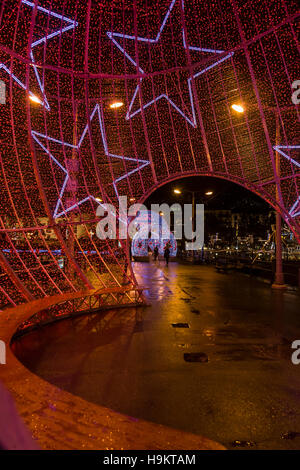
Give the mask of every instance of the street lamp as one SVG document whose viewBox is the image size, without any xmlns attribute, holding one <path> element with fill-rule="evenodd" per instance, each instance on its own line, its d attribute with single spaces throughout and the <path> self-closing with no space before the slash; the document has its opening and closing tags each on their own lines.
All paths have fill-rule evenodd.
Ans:
<svg viewBox="0 0 300 470">
<path fill-rule="evenodd" d="M 184 192 L 186 192 L 192 194 L 192 228 L 193 232 L 195 228 L 195 194 L 198 193 L 202 193 L 202 191 L 196 191 L 186 190 L 185 188 Z M 207 196 L 211 196 L 215 193 L 213 191 L 209 190 L 204 193 L 206 197 Z M 174 193 L 178 195 L 182 194 L 182 192 L 180 189 L 176 188 L 173 191 Z M 194 249 L 192 253 L 193 259 L 195 256 Z M 202 202 L 203 204 L 204 200 L 202 197 Z"/>
<path fill-rule="evenodd" d="M 111 102 L 110 107 L 112 109 L 116 109 L 121 107 L 125 104 L 121 101 L 116 101 L 112 103 Z"/>
<path fill-rule="evenodd" d="M 276 212 L 276 238 L 275 236 L 276 244 L 276 265 L 275 280 L 271 287 L 278 289 L 283 289 L 286 287 L 284 283 L 284 277 L 282 269 L 282 254 L 281 231 L 281 215 L 277 209 Z M 280 134 L 279 117 L 278 113 L 277 108 L 265 108 L 274 111 L 275 109 L 276 127 L 276 148 L 277 148 L 280 143 Z M 280 178 L 280 158 L 279 154 L 276 149 L 275 153 L 275 161 L 277 177 Z M 241 113 L 245 112 L 243 105 L 233 103 L 231 106 L 236 112 Z M 279 192 L 276 184 L 276 200 L 278 204 L 280 203 Z"/>
<path fill-rule="evenodd" d="M 239 104 L 232 104 L 231 107 L 233 110 L 239 113 L 243 113 L 245 110 L 243 106 Z"/>
<path fill-rule="evenodd" d="M 281 230 L 281 215 L 277 209 L 276 211 L 276 265 L 275 280 L 272 286 L 273 288 L 282 289 L 286 287 L 284 283 L 284 277 L 282 269 L 282 253 Z M 279 116 L 276 108 L 275 107 L 276 127 L 276 148 L 277 148 L 280 143 L 280 133 Z M 275 153 L 275 161 L 277 177 L 280 178 L 280 157 L 278 152 L 276 149 Z M 232 104 L 231 107 L 234 110 L 239 113 L 243 113 L 245 110 L 243 106 L 239 104 Z M 279 192 L 276 184 L 276 200 L 278 204 L 280 203 Z"/>
<path fill-rule="evenodd" d="M 36 95 L 30 94 L 29 97 L 30 100 L 35 103 L 42 104 L 42 102 Z"/>
</svg>

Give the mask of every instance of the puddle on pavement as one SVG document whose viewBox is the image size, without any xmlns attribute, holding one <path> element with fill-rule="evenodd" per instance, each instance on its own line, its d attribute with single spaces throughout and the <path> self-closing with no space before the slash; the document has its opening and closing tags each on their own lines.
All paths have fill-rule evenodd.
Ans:
<svg viewBox="0 0 300 470">
<path fill-rule="evenodd" d="M 183 357 L 186 362 L 194 362 L 207 363 L 208 361 L 208 357 L 206 353 L 200 352 L 196 352 L 192 353 L 184 353 Z"/>
<path fill-rule="evenodd" d="M 187 323 L 172 323 L 172 327 L 175 328 L 189 328 L 189 324 Z"/>
</svg>

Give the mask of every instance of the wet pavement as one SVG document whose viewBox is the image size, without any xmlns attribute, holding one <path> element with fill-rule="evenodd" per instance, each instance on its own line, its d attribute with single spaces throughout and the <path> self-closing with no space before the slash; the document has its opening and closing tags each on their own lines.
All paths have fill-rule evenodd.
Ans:
<svg viewBox="0 0 300 470">
<path fill-rule="evenodd" d="M 20 339 L 14 345 L 15 353 L 28 368 L 51 383 L 93 402 L 123 413 L 205 436 L 222 443 L 228 448 L 263 449 L 300 449 L 300 367 L 291 363 L 291 342 L 300 338 L 300 298 L 297 293 L 272 291 L 268 285 L 240 274 L 219 274 L 213 267 L 181 265 L 172 262 L 167 269 L 162 262 L 152 263 L 135 263 L 134 267 L 139 283 L 150 288 L 146 292 L 151 306 L 137 309 L 121 309 L 63 321 L 43 328 Z"/>
</svg>

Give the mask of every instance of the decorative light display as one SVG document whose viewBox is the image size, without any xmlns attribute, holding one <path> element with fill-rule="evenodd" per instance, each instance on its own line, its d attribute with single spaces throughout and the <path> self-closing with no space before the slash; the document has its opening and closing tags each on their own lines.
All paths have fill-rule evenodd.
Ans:
<svg viewBox="0 0 300 470">
<path fill-rule="evenodd" d="M 45 44 L 50 40 L 76 27 L 78 23 L 68 18 L 58 14 L 54 12 L 49 9 L 44 8 L 33 2 L 26 0 L 21 0 L 21 3 L 33 9 L 36 7 L 37 12 L 42 13 L 47 16 L 51 16 L 68 24 L 64 27 L 60 27 L 59 29 L 40 38 L 31 43 L 30 52 L 30 56 L 35 75 L 41 92 L 43 99 L 41 100 L 29 90 L 29 95 L 33 101 L 42 105 L 48 110 L 51 110 L 45 93 L 45 88 L 39 72 L 38 68 L 35 64 L 34 52 L 34 48 L 44 43 Z M 16 83 L 22 88 L 26 91 L 26 84 L 21 81 L 16 75 L 14 75 L 6 65 L 0 62 L 0 70 L 2 69 L 9 74 Z"/>
<path fill-rule="evenodd" d="M 197 126 L 192 87 L 191 81 L 226 60 L 233 56 L 234 52 L 226 53 L 224 55 L 224 50 L 220 50 L 209 48 L 196 47 L 188 45 L 186 39 L 186 34 L 183 28 L 181 28 L 183 48 L 190 51 L 213 54 L 214 59 L 218 54 L 222 56 L 209 65 L 205 66 L 202 70 L 194 74 L 187 79 L 187 83 L 191 110 L 190 117 L 171 100 L 168 95 L 163 93 L 146 103 L 140 108 L 133 112 L 132 111 L 133 106 L 138 97 L 143 78 L 140 78 L 139 83 L 136 87 L 126 115 L 126 119 L 130 119 L 140 113 L 141 109 L 145 109 L 162 99 L 166 99 L 170 104 L 188 123 L 194 127 Z M 161 40 L 161 36 L 171 13 L 177 0 L 172 0 L 160 27 L 156 37 L 151 39 L 134 35 L 123 34 L 116 32 L 108 31 L 107 34 L 115 45 L 124 55 L 138 70 L 143 75 L 147 75 L 134 59 L 127 53 L 125 49 L 115 38 L 125 39 L 139 42 L 150 45 L 156 45 Z M 182 11 L 184 8 L 184 0 L 180 0 Z"/>
<path fill-rule="evenodd" d="M 213 2 L 198 0 L 133 0 L 92 2 L 51 0 L 2 0 L 0 16 L 0 79 L 5 82 L 6 100 L 1 99 L 0 111 L 0 310 L 37 298 L 95 287 L 114 287 L 136 282 L 130 267 L 128 243 L 124 240 L 99 240 L 95 234 L 97 219 L 95 212 L 99 204 L 117 203 L 120 196 L 126 195 L 131 203 L 145 201 L 154 190 L 165 183 L 191 175 L 216 176 L 241 185 L 261 196 L 278 211 L 295 236 L 300 242 L 300 172 L 298 123 L 299 111 L 292 99 L 294 81 L 299 79 L 296 26 L 300 15 L 295 0 L 217 0 Z M 244 112 L 238 113 L 231 106 L 242 102 Z M 153 248 L 157 240 L 152 239 L 144 245 Z M 111 107 L 114 102 L 125 105 Z"/>
<path fill-rule="evenodd" d="M 160 255 L 164 255 L 164 251 L 167 245 L 170 251 L 170 257 L 175 257 L 177 253 L 177 243 L 173 233 L 171 232 L 167 222 L 162 215 L 160 215 L 155 212 L 149 210 L 140 211 L 135 220 L 135 222 L 138 226 L 139 229 L 133 237 L 131 247 L 131 252 L 134 257 L 144 257 L 148 256 L 148 251 L 153 252 L 156 246 Z M 143 236 L 151 227 L 151 223 L 154 233 L 151 233 L 151 237 L 144 238 Z"/>
<path fill-rule="evenodd" d="M 280 146 L 274 146 L 274 150 L 276 151 L 283 156 L 288 160 L 294 165 L 299 168 L 300 168 L 300 162 L 299 162 L 292 158 L 285 152 L 284 153 L 283 149 L 288 150 L 300 150 L 300 145 L 292 145 L 282 146 L 278 145 Z M 300 195 L 296 200 L 292 206 L 289 211 L 289 214 L 293 217 L 298 217 L 300 214 Z"/>
<path fill-rule="evenodd" d="M 58 144 L 72 148 L 76 150 L 79 150 L 88 131 L 88 123 L 84 129 L 77 145 L 61 141 L 35 131 L 31 131 L 32 137 L 45 152 L 64 173 L 65 177 L 60 192 L 59 197 L 54 210 L 53 217 L 56 218 L 63 216 L 68 212 L 79 208 L 77 207 L 90 199 L 98 203 L 99 204 L 98 200 L 92 194 L 78 201 L 65 209 L 61 210 L 63 196 L 65 192 L 67 184 L 70 179 L 70 176 L 68 171 L 52 154 L 46 146 L 40 141 L 43 139 L 49 142 L 54 142 Z M 118 197 L 117 183 L 121 181 L 149 164 L 151 162 L 113 154 L 109 152 L 104 125 L 99 105 L 97 104 L 94 108 L 90 116 L 90 122 L 92 121 L 95 115 L 97 115 L 100 129 L 104 152 L 106 156 L 129 161 L 140 164 L 136 168 L 113 180 L 112 184 Z"/>
</svg>

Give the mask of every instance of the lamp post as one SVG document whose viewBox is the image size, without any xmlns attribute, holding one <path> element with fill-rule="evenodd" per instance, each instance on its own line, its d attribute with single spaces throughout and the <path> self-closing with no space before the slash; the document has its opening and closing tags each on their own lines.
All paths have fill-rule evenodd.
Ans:
<svg viewBox="0 0 300 470">
<path fill-rule="evenodd" d="M 275 238 L 276 262 L 276 266 L 275 279 L 272 288 L 277 289 L 284 289 L 287 287 L 284 283 L 284 275 L 282 269 L 282 248 L 281 229 L 282 223 L 281 219 L 281 215 L 277 209 L 276 212 L 276 234 Z M 276 121 L 276 135 L 275 139 L 276 143 L 276 148 L 280 145 L 280 129 L 279 116 L 277 110 L 273 109 L 271 110 L 275 111 Z M 280 156 L 278 151 L 276 149 L 275 153 L 275 160 L 276 172 L 279 179 L 280 177 Z M 239 104 L 232 104 L 232 109 L 239 113 L 243 113 L 245 110 L 243 106 Z M 279 189 L 276 184 L 276 200 L 278 204 L 280 202 L 279 193 Z"/>
<path fill-rule="evenodd" d="M 192 230 L 194 233 L 195 227 L 195 207 L 196 209 L 195 196 L 197 194 L 202 193 L 201 203 L 204 203 L 205 199 L 201 190 L 197 191 L 193 191 L 185 189 L 184 192 L 192 195 Z M 175 188 L 173 191 L 174 193 L 178 195 L 182 194 L 182 192 L 179 188 Z M 210 190 L 205 192 L 205 196 L 213 196 L 214 192 Z M 193 249 L 192 254 L 193 260 L 195 257 L 195 249 L 194 251 Z"/>
</svg>

